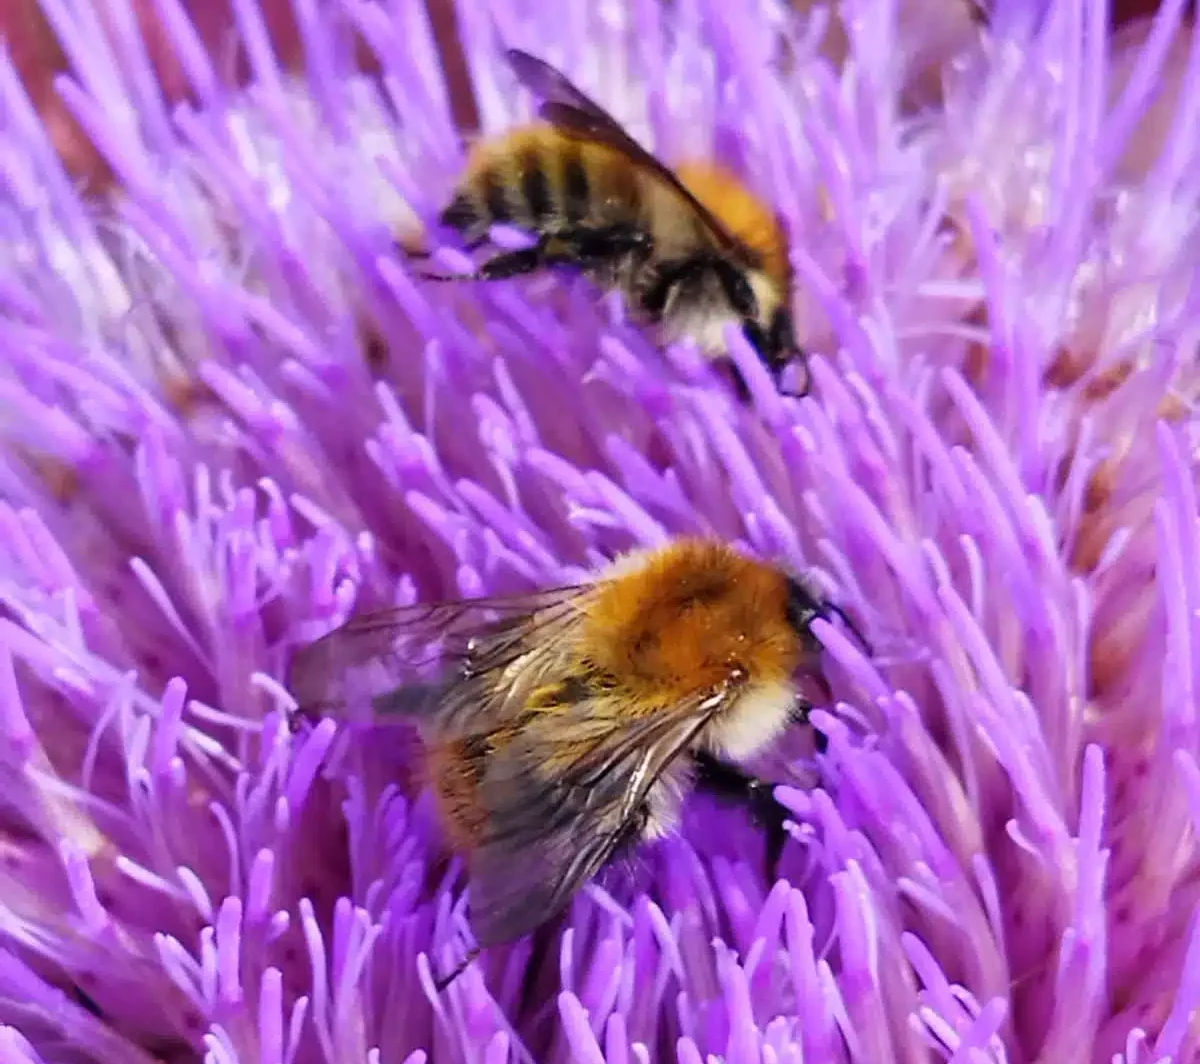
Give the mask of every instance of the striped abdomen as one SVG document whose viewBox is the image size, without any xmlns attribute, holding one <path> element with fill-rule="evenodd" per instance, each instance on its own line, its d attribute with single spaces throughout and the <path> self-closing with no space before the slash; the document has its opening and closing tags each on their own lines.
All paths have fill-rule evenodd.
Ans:
<svg viewBox="0 0 1200 1064">
<path fill-rule="evenodd" d="M 636 166 L 620 153 L 605 146 L 570 139 L 549 126 L 529 126 L 475 145 L 455 196 L 440 218 L 443 223 L 462 231 L 469 242 L 483 238 L 492 224 L 508 224 L 532 232 L 552 232 L 576 225 L 599 228 L 616 224 L 643 224 L 645 212 L 644 185 Z"/>
</svg>

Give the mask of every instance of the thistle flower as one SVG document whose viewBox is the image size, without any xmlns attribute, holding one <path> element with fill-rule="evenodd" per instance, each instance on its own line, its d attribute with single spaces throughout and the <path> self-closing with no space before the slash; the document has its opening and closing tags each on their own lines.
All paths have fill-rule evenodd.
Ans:
<svg viewBox="0 0 1200 1064">
<path fill-rule="evenodd" d="M 1197 38 L 1181 31 L 1182 0 L 1169 0 L 1114 79 L 1099 0 L 1006 9 L 947 66 L 940 108 L 915 114 L 901 106 L 921 30 L 885 0 L 843 5 L 847 60 L 835 71 L 816 50 L 821 10 L 794 15 L 771 0 L 591 3 L 462 5 L 460 30 L 488 132 L 529 114 L 498 57 L 497 36 L 563 67 L 660 153 L 718 152 L 781 207 L 793 234 L 802 340 L 814 350 L 815 397 L 781 398 L 743 343 L 733 349 L 753 396 L 744 407 L 689 347 L 658 351 L 615 301 L 567 278 L 435 289 L 416 280 L 393 243 L 438 209 L 462 157 L 421 4 L 294 0 L 306 61 L 302 77 L 279 68 L 253 0 L 234 4 L 251 84 L 224 81 L 176 0 L 156 5 L 191 89 L 188 103 L 165 105 L 126 0 L 110 4 L 107 36 L 89 5 L 42 0 L 72 65 L 61 96 L 113 169 L 118 191 L 98 202 L 73 187 L 11 66 L 0 64 L 0 344 L 0 603 L 0 846 L 0 1060 L 294 1062 L 706 1061 L 1181 1061 L 1198 1055 L 1196 611 L 1200 603 L 1195 464 Z M 647 851 L 633 883 L 596 884 L 544 933 L 489 953 L 440 995 L 430 972 L 462 947 L 466 894 L 401 742 L 363 744 L 328 721 L 301 735 L 288 730 L 287 655 L 358 609 L 421 598 L 502 593 L 570 580 L 621 550 L 699 531 L 817 572 L 876 643 L 875 659 L 825 627 L 836 705 L 814 715 L 830 747 L 781 759 L 777 775 L 794 824 L 777 882 L 765 876 L 756 829 L 736 812 L 692 803 L 681 835 Z M 1130 138 L 1168 73 L 1179 83 L 1154 155 L 1131 170 Z M 378 57 L 379 78 L 357 72 L 356 41 Z"/>
</svg>

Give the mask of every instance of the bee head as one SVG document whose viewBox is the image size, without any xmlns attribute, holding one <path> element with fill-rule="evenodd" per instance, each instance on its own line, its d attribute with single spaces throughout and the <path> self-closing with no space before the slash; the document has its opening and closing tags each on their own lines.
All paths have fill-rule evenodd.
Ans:
<svg viewBox="0 0 1200 1064">
<path fill-rule="evenodd" d="M 873 656 L 872 648 L 848 614 L 840 607 L 819 597 L 800 579 L 790 576 L 786 580 L 787 587 L 785 607 L 787 622 L 797 635 L 804 653 L 811 661 L 819 655 L 822 647 L 812 630 L 812 622 L 818 617 L 828 620 L 835 615 L 839 617 L 867 652 L 868 656 Z M 801 697 L 793 706 L 790 719 L 792 723 L 807 724 L 810 704 Z M 832 687 L 823 672 L 818 671 L 811 674 L 826 701 L 831 701 L 833 697 Z M 816 734 L 816 750 L 824 754 L 829 740 L 818 730 Z"/>
<path fill-rule="evenodd" d="M 721 280 L 732 310 L 741 320 L 744 334 L 777 382 L 789 362 L 799 359 L 804 367 L 804 382 L 801 390 L 793 394 L 797 397 L 808 395 L 811 389 L 811 377 L 807 364 L 807 354 L 796 342 L 793 320 L 786 293 L 761 269 L 738 270 L 726 263 Z"/>
<path fill-rule="evenodd" d="M 839 606 L 816 595 L 811 587 L 799 578 L 788 576 L 785 608 L 787 621 L 800 638 L 805 649 L 811 652 L 820 651 L 820 644 L 812 631 L 812 622 L 818 618 L 829 620 L 836 616 L 840 619 L 866 651 L 869 657 L 873 655 L 873 649 L 849 615 Z"/>
<path fill-rule="evenodd" d="M 808 367 L 808 355 L 796 342 L 791 311 L 785 304 L 779 304 L 763 322 L 757 317 L 743 319 L 743 328 L 745 335 L 775 379 L 779 379 L 783 371 L 792 361 L 799 360 L 803 367 L 803 384 L 800 390 L 791 394 L 797 397 L 804 397 L 811 392 L 811 373 Z"/>
</svg>

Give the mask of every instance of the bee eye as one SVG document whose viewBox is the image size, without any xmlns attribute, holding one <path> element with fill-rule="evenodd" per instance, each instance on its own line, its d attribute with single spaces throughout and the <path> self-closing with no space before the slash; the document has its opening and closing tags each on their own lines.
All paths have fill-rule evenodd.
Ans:
<svg viewBox="0 0 1200 1064">
<path fill-rule="evenodd" d="M 874 656 L 873 647 L 846 611 L 835 603 L 816 598 L 799 580 L 789 579 L 785 610 L 787 622 L 802 638 L 815 644 L 816 640 L 811 631 L 812 622 L 819 617 L 828 620 L 835 616 L 840 619 L 870 657 Z"/>
<path fill-rule="evenodd" d="M 785 609 L 787 622 L 806 644 L 816 645 L 816 639 L 811 629 L 812 622 L 817 618 L 827 616 L 828 608 L 825 603 L 815 598 L 812 594 L 800 581 L 789 579 L 787 598 Z"/>
</svg>

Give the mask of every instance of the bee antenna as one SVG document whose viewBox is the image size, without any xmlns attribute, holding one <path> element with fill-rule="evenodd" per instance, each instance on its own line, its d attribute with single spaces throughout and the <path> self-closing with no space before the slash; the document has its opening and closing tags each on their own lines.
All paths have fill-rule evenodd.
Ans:
<svg viewBox="0 0 1200 1064">
<path fill-rule="evenodd" d="M 875 651 L 858 626 L 841 606 L 831 602 L 824 602 L 822 612 L 827 615 L 832 614 L 838 616 L 858 641 L 867 653 L 868 657 L 873 657 Z"/>
<path fill-rule="evenodd" d="M 427 280 L 443 282 L 450 282 L 470 279 L 470 275 L 464 276 L 424 271 L 414 271 L 414 275 L 422 279 Z"/>
<path fill-rule="evenodd" d="M 434 980 L 434 987 L 439 994 L 445 991 L 479 956 L 481 951 L 478 947 L 472 947 L 467 953 L 450 972 Z"/>
</svg>

